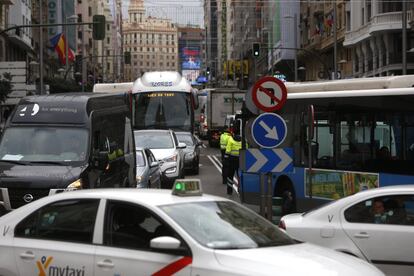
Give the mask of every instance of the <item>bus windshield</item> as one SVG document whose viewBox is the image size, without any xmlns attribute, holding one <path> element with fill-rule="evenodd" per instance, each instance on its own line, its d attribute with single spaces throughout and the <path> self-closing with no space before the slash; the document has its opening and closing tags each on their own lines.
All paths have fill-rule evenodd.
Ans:
<svg viewBox="0 0 414 276">
<path fill-rule="evenodd" d="M 194 113 L 191 104 L 191 94 L 183 92 L 155 92 L 139 93 L 135 94 L 135 114 L 134 129 L 169 129 L 187 131 L 192 131 L 192 127 L 194 122 Z"/>
</svg>

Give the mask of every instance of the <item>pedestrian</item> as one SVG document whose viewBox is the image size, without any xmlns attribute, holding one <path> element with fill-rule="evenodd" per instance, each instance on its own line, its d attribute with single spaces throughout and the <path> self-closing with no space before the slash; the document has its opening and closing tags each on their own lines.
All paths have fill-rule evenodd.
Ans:
<svg viewBox="0 0 414 276">
<path fill-rule="evenodd" d="M 227 176 L 229 168 L 229 156 L 225 154 L 227 144 L 229 139 L 232 135 L 230 130 L 229 128 L 225 128 L 227 129 L 221 134 L 220 139 L 220 146 L 222 161 L 222 184 L 226 185 L 227 183 Z"/>
<path fill-rule="evenodd" d="M 229 166 L 227 178 L 227 194 L 230 198 L 233 192 L 233 180 L 235 173 L 238 178 L 239 160 L 240 150 L 242 145 L 241 144 L 241 139 L 240 135 L 236 134 L 234 135 L 228 139 L 228 141 L 225 154 L 229 156 L 228 158 L 229 162 Z M 239 132 L 234 132 L 237 133 Z"/>
</svg>

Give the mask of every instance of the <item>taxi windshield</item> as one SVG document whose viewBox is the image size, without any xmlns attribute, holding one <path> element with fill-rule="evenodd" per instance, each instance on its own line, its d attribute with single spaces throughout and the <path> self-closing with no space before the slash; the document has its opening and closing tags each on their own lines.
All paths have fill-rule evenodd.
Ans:
<svg viewBox="0 0 414 276">
<path fill-rule="evenodd" d="M 214 249 L 243 249 L 263 247 L 280 246 L 294 244 L 295 242 L 274 225 L 248 209 L 229 201 L 213 201 L 209 202 L 194 202 L 161 206 L 162 210 L 176 222 L 190 235 L 202 245 Z"/>
</svg>

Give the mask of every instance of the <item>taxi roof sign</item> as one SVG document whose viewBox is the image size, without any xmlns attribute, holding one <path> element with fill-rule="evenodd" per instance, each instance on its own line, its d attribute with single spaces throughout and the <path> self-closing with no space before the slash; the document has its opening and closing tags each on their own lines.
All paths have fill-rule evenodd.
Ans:
<svg viewBox="0 0 414 276">
<path fill-rule="evenodd" d="M 182 196 L 201 196 L 202 194 L 201 182 L 200 179 L 176 179 L 174 183 L 172 193 L 173 195 Z"/>
</svg>

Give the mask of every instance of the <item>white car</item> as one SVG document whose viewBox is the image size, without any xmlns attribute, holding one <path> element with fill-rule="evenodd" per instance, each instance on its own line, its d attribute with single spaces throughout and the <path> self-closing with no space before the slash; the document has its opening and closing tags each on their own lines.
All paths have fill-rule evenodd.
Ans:
<svg viewBox="0 0 414 276">
<path fill-rule="evenodd" d="M 175 182 L 173 190 L 131 189 L 102 189 L 67 192 L 43 198 L 22 207 L 0 218 L 0 275 L 83 275 L 111 276 L 116 275 L 216 275 L 274 275 L 360 276 L 383 275 L 375 266 L 357 258 L 328 249 L 305 243 L 297 243 L 272 224 L 252 211 L 233 201 L 214 196 L 202 195 L 198 180 L 181 180 Z"/>
<path fill-rule="evenodd" d="M 338 200 L 303 214 L 292 214 L 282 217 L 279 226 L 284 229 L 294 239 L 313 243 L 347 253 L 368 261 L 376 265 L 388 275 L 414 275 L 414 185 L 405 185 L 403 186 L 393 186 L 367 190 Z M 376 212 L 382 208 L 383 212 Z"/>
<path fill-rule="evenodd" d="M 150 150 L 160 163 L 161 173 L 161 188 L 171 189 L 175 179 L 184 178 L 185 174 L 184 167 L 184 154 L 183 150 L 186 148 L 186 144 L 179 142 L 174 131 L 170 130 L 152 129 L 147 130 L 135 130 L 134 133 L 136 147 L 148 148 Z"/>
</svg>

